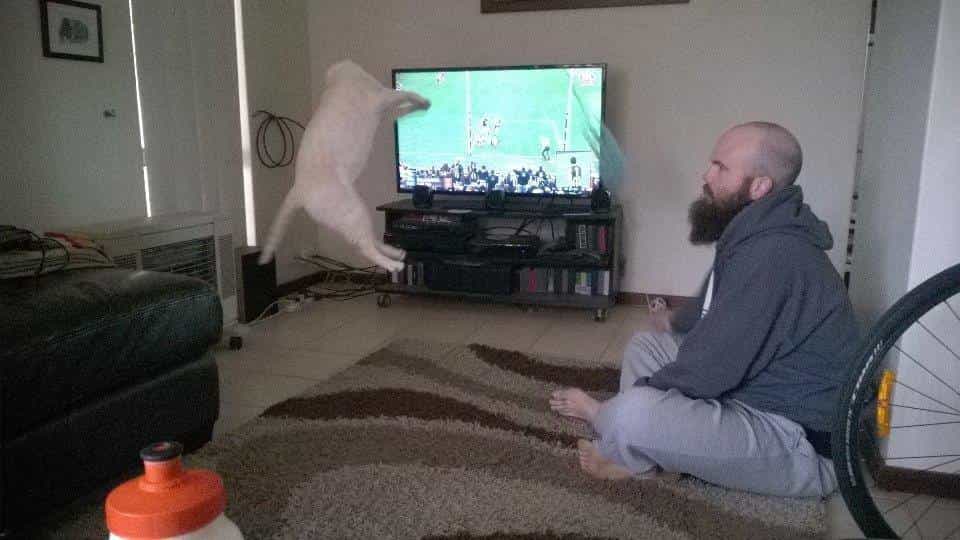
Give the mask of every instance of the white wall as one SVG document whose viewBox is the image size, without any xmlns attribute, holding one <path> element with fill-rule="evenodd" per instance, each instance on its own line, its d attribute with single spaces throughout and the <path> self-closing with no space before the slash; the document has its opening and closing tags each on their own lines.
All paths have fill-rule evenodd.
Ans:
<svg viewBox="0 0 960 540">
<path fill-rule="evenodd" d="M 687 207 L 700 191 L 700 175 L 716 137 L 731 124 L 760 118 L 781 123 L 794 131 L 803 145 L 806 161 L 800 181 L 814 210 L 830 224 L 837 243 L 829 255 L 838 268 L 843 260 L 855 162 L 869 1 L 697 0 L 691 4 L 483 15 L 477 0 L 355 0 L 350 2 L 322 1 L 308 3 L 310 67 L 314 103 L 322 90 L 324 68 L 345 56 L 356 61 L 387 85 L 392 67 L 410 67 L 592 62 L 609 63 L 607 121 L 624 146 L 635 182 L 625 197 L 627 270 L 623 290 L 692 295 L 712 259 L 712 250 L 688 245 Z M 376 138 L 376 149 L 358 187 L 371 207 L 395 199 L 393 132 L 386 124 Z M 352 250 L 325 234 L 321 247 L 326 254 L 359 262 Z"/>
<path fill-rule="evenodd" d="M 872 49 L 866 84 L 863 153 L 863 161 L 858 186 L 858 208 L 850 286 L 851 299 L 865 324 L 871 324 L 888 307 L 907 291 L 917 206 L 918 189 L 924 152 L 940 0 L 883 0 L 878 6 L 875 44 Z"/>
<path fill-rule="evenodd" d="M 911 288 L 947 267 L 960 263 L 960 213 L 956 210 L 960 197 L 960 151 L 960 109 L 957 105 L 960 89 L 960 2 L 946 1 L 940 6 L 938 27 L 936 21 L 927 31 L 928 39 L 935 42 L 932 76 L 927 95 L 926 131 L 922 135 L 922 158 L 914 180 L 915 225 L 905 232 L 913 237 L 907 259 L 908 269 L 907 287 Z M 895 388 L 894 402 L 915 406 L 950 411 L 941 404 L 953 405 L 954 410 L 960 408 L 960 398 L 955 389 L 960 379 L 960 363 L 954 355 L 960 348 L 960 337 L 955 316 L 946 306 L 939 305 L 923 319 L 924 325 L 944 343 L 940 343 L 922 328 L 913 327 L 900 342 L 903 350 L 924 364 L 925 368 L 952 385 L 954 389 L 936 381 L 934 377 L 911 361 L 901 359 L 897 368 L 897 379 L 926 393 L 938 403 L 900 386 Z M 915 430 L 905 433 L 893 432 L 887 448 L 887 456 L 910 456 L 954 453 L 960 444 L 960 430 Z M 951 420 L 950 416 L 895 409 L 892 416 L 895 425 Z M 908 460 L 899 464 L 908 467 L 925 468 L 947 459 L 934 460 Z M 936 470 L 954 473 L 959 466 L 954 463 Z M 953 297 L 950 306 L 960 313 L 960 297 Z M 916 9 L 912 1 L 909 8 Z"/>
<path fill-rule="evenodd" d="M 960 202 L 960 62 L 960 1 L 945 1 L 941 7 L 927 120 L 927 124 L 918 197 L 916 221 L 910 267 L 909 286 L 914 286 L 947 267 L 960 263 L 960 212 L 957 207 Z"/>
<path fill-rule="evenodd" d="M 127 0 L 102 0 L 104 63 L 48 58 L 42 55 L 39 2 L 29 1 L 4 2 L 0 19 L 0 154 L 0 223 L 8 223 L 40 231 L 53 230 L 62 226 L 141 216 L 146 212 L 142 175 L 139 166 L 139 139 Z M 116 109 L 117 118 L 104 118 L 104 109 Z"/>
<path fill-rule="evenodd" d="M 296 119 L 306 124 L 310 116 L 310 86 L 307 39 L 307 10 L 304 0 L 277 2 L 273 0 L 242 0 L 249 108 L 252 115 L 259 108 Z M 253 161 L 253 182 L 257 236 L 257 243 L 261 245 L 284 197 L 293 184 L 293 166 L 271 169 L 262 166 L 254 154 Z M 278 282 L 283 283 L 313 272 L 315 268 L 292 260 L 305 249 L 312 249 L 317 241 L 316 227 L 301 211 L 288 230 L 276 256 Z M 255 144 L 256 131 L 261 118 L 250 118 L 251 144 Z M 268 142 L 277 154 L 280 150 L 279 140 L 271 137 Z M 301 135 L 298 128 L 293 127 L 298 142 Z"/>
</svg>

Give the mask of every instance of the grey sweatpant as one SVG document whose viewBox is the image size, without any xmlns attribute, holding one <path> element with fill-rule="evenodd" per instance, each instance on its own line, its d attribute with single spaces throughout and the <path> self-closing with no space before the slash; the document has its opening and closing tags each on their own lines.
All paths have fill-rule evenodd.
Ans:
<svg viewBox="0 0 960 540">
<path fill-rule="evenodd" d="M 649 471 L 658 465 L 665 471 L 686 473 L 718 485 L 757 493 L 787 496 L 826 496 L 837 487 L 832 461 L 818 455 L 805 437 L 804 429 L 798 424 L 779 415 L 755 409 L 737 400 L 691 399 L 674 389 L 664 391 L 651 387 L 634 387 L 637 378 L 650 375 L 676 359 L 681 337 L 666 333 L 641 332 L 635 335 L 626 347 L 623 359 L 619 394 L 603 404 L 593 425 L 599 436 L 597 443 L 601 455 L 639 474 Z"/>
</svg>

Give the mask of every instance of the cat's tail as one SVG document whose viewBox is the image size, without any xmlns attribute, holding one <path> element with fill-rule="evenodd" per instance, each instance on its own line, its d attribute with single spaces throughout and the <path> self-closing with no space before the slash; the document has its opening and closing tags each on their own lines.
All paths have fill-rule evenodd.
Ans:
<svg viewBox="0 0 960 540">
<path fill-rule="evenodd" d="M 286 196 L 272 224 L 261 254 L 259 258 L 259 264 L 264 264 L 268 262 L 273 258 L 286 231 L 297 209 L 299 208 L 298 197 L 295 188 L 290 190 Z"/>
</svg>

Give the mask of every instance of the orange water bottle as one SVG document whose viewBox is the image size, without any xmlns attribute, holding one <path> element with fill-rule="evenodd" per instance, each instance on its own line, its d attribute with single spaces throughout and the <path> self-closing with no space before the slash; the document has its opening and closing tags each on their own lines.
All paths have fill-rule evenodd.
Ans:
<svg viewBox="0 0 960 540">
<path fill-rule="evenodd" d="M 118 486 L 108 495 L 105 506 L 107 526 L 110 532 L 109 540 L 162 539 L 195 540 L 242 540 L 243 536 L 235 524 L 224 515 L 226 499 L 222 481 L 216 473 L 206 470 L 184 470 L 181 460 L 183 446 L 176 442 L 159 442 L 144 448 L 140 454 L 144 462 L 145 474 Z"/>
</svg>

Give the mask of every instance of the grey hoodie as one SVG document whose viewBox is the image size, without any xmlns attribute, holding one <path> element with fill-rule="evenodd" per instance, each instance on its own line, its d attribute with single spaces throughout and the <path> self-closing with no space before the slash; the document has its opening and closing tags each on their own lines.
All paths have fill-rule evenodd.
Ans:
<svg viewBox="0 0 960 540">
<path fill-rule="evenodd" d="M 804 202 L 800 186 L 791 186 L 750 204 L 729 224 L 716 244 L 713 297 L 707 314 L 700 320 L 706 287 L 702 288 L 697 299 L 675 314 L 672 323 L 676 332 L 686 332 L 675 362 L 636 383 L 666 390 L 673 387 L 692 398 L 735 398 L 755 408 L 788 417 L 822 438 L 830 430 L 838 400 L 838 391 L 860 334 L 844 284 L 826 255 L 833 243 L 827 224 L 817 218 Z"/>
</svg>

